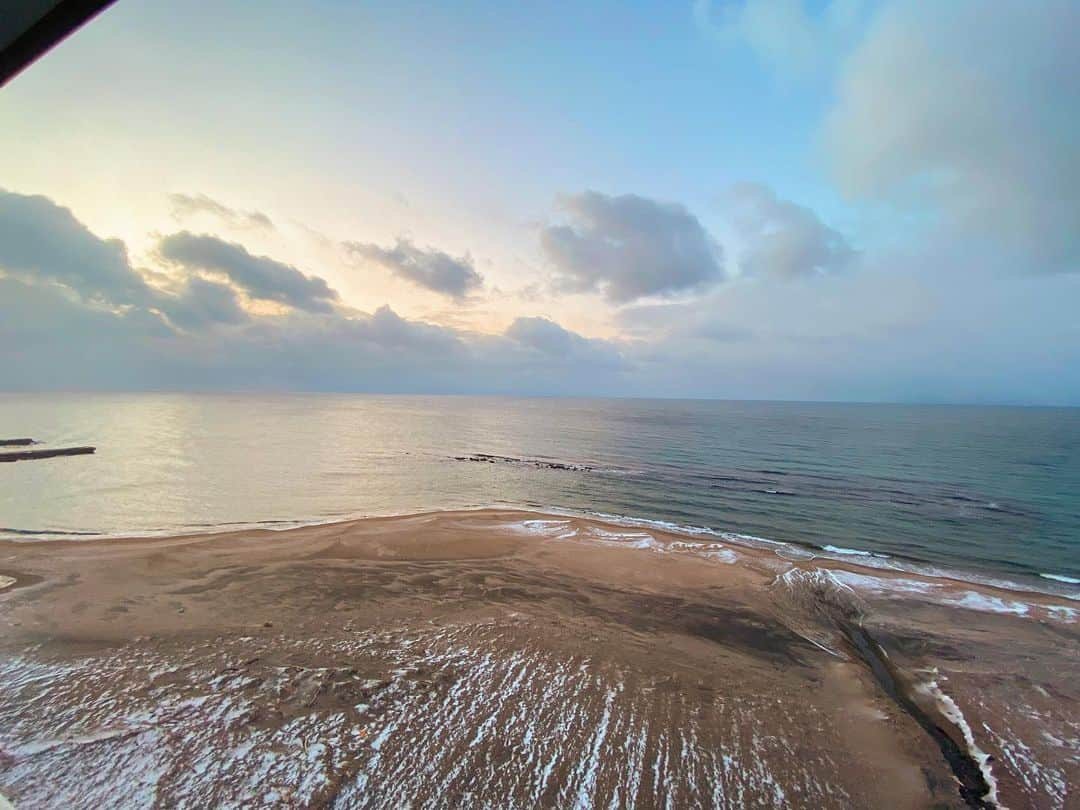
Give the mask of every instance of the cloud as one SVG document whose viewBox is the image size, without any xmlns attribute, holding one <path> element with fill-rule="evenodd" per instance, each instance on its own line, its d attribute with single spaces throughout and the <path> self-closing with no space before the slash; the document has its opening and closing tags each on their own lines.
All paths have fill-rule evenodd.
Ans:
<svg viewBox="0 0 1080 810">
<path fill-rule="evenodd" d="M 418 248 L 407 239 L 399 238 L 393 248 L 385 249 L 371 243 L 347 242 L 343 244 L 348 253 L 380 265 L 397 276 L 424 288 L 460 301 L 469 293 L 481 287 L 484 279 L 475 269 L 469 255 L 456 259 L 439 250 Z"/>
<path fill-rule="evenodd" d="M 860 0 L 833 0 L 825 2 L 817 12 L 809 12 L 805 0 L 723 0 L 715 4 L 710 0 L 696 0 L 693 4 L 693 18 L 700 31 L 725 46 L 744 43 L 752 48 L 760 58 L 786 75 L 791 76 L 814 70 L 839 50 L 854 34 L 862 20 L 865 3 Z"/>
<path fill-rule="evenodd" d="M 574 347 L 574 335 L 549 319 L 541 317 L 519 317 L 506 329 L 506 335 L 523 345 L 528 346 L 553 356 L 564 356 L 571 353 Z"/>
<path fill-rule="evenodd" d="M 374 312 L 366 322 L 369 328 L 369 333 L 381 346 L 429 352 L 434 356 L 441 356 L 448 352 L 456 353 L 461 349 L 462 341 L 454 330 L 402 318 L 387 305 L 383 305 Z"/>
<path fill-rule="evenodd" d="M 730 315 L 723 313 L 723 302 L 707 298 L 684 302 L 634 305 L 620 310 L 614 318 L 624 333 L 653 342 L 659 337 L 667 339 L 675 337 L 685 341 L 712 341 L 725 343 L 751 340 L 755 335 L 756 329 L 746 325 L 733 325 Z"/>
<path fill-rule="evenodd" d="M 500 335 L 482 335 L 413 321 L 384 308 L 370 314 L 314 314 L 299 310 L 179 331 L 151 310 L 135 307 L 119 312 L 65 293 L 63 286 L 0 277 L 0 386 L 5 390 L 262 390 L 730 397 L 912 401 L 1011 401 L 1080 403 L 1080 329 L 1072 304 L 1080 293 L 1080 275 L 989 282 L 978 297 L 962 298 L 968 288 L 931 276 L 925 286 L 897 273 L 851 273 L 822 278 L 828 294 L 808 297 L 794 285 L 733 285 L 701 300 L 655 307 L 655 332 L 634 341 L 597 341 L 526 318 Z M 1019 318 L 1022 312 L 1038 313 L 1037 318 Z"/>
<path fill-rule="evenodd" d="M 586 338 L 565 328 L 549 319 L 541 317 L 517 317 L 503 334 L 520 345 L 547 357 L 583 361 L 591 365 L 618 368 L 625 366 L 625 360 L 617 347 L 609 342 Z"/>
<path fill-rule="evenodd" d="M 275 302 L 312 312 L 332 312 L 339 295 L 322 278 L 306 275 L 294 267 L 266 257 L 252 255 L 240 244 L 225 241 L 212 235 L 197 235 L 184 231 L 163 237 L 158 244 L 158 252 L 163 259 L 189 270 L 200 270 L 223 274 L 248 294 L 251 298 Z"/>
<path fill-rule="evenodd" d="M 986 279 L 973 296 L 969 279 L 933 272 L 933 257 L 925 256 L 926 273 L 912 275 L 908 260 L 879 264 L 865 272 L 822 276 L 812 296 L 800 285 L 734 284 L 701 299 L 663 306 L 626 308 L 618 313 L 636 325 L 638 338 L 630 350 L 635 382 L 646 380 L 650 393 L 682 397 L 918 402 L 1080 403 L 1080 324 L 1075 317 L 1075 301 L 1080 293 L 1080 274 L 1063 274 L 1041 278 Z"/>
<path fill-rule="evenodd" d="M 615 316 L 631 339 L 596 340 L 574 332 L 547 318 L 518 318 L 501 334 L 484 334 L 411 320 L 384 306 L 369 314 L 336 307 L 330 313 L 287 308 L 274 315 L 243 311 L 233 284 L 181 266 L 156 277 L 127 265 L 124 247 L 91 234 L 64 208 L 18 195 L 0 206 L 0 299 L 0 388 L 7 390 L 289 390 L 542 395 L 731 397 L 919 401 L 1011 401 L 1080 404 L 1080 325 L 1075 316 L 1080 274 L 986 280 L 973 297 L 967 278 L 932 271 L 939 264 L 932 255 L 901 256 L 891 267 L 877 260 L 873 272 L 826 274 L 815 285 L 822 293 L 807 297 L 805 286 L 786 284 L 732 284 L 695 299 L 645 303 L 621 308 Z M 70 237 L 92 256 L 125 256 L 106 273 L 98 263 L 49 265 L 66 257 L 55 245 Z M 38 223 L 36 242 L 11 248 L 10 236 L 27 220 Z M 128 275 L 148 281 L 140 287 Z"/>
<path fill-rule="evenodd" d="M 37 283 L 0 275 L 0 386 L 5 390 L 55 390 L 132 388 L 132 380 L 145 380 L 148 388 L 154 386 L 156 370 L 161 366 L 159 352 L 175 333 L 163 317 L 148 309 L 133 307 L 120 310 L 82 299 L 68 288 L 55 283 Z"/>
<path fill-rule="evenodd" d="M 176 265 L 170 274 L 132 268 L 123 243 L 97 238 L 69 212 L 46 198 L 8 194 L 0 196 L 0 363 L 0 388 L 7 390 L 110 389 L 379 391 L 518 394 L 573 393 L 586 384 L 595 392 L 617 393 L 623 371 L 616 349 L 603 341 L 593 341 L 545 321 L 565 345 L 561 352 L 518 329 L 511 334 L 487 335 L 406 319 L 386 305 L 369 314 L 329 306 L 336 297 L 321 280 L 215 238 L 176 234 L 161 240 L 160 249 Z M 301 305 L 276 314 L 253 314 L 242 309 L 234 285 L 243 287 L 251 295 Z M 226 275 L 227 282 L 203 274 Z"/>
<path fill-rule="evenodd" d="M 849 198 L 887 203 L 917 212 L 933 210 L 936 221 L 957 241 L 1007 252 L 1007 261 L 1030 271 L 1080 270 L 1080 53 L 1073 33 L 1080 29 L 1080 5 L 1072 0 L 1044 0 L 1040 2 L 958 0 L 947 3 L 898 2 L 882 11 L 862 44 L 848 61 L 838 84 L 838 101 L 827 122 L 826 138 L 836 180 Z"/>
<path fill-rule="evenodd" d="M 0 269 L 9 274 L 50 280 L 67 285 L 83 297 L 102 299 L 118 304 L 143 303 L 151 293 L 144 278 L 132 269 L 124 243 L 116 239 L 104 240 L 94 235 L 67 209 L 56 204 L 47 197 L 22 195 L 0 189 Z"/>
<path fill-rule="evenodd" d="M 210 324 L 236 324 L 247 320 L 249 316 L 238 303 L 236 292 L 231 286 L 196 276 L 187 278 L 178 294 L 172 297 L 161 296 L 158 301 L 158 308 L 165 313 L 169 320 L 178 327 L 189 329 L 199 329 Z"/>
<path fill-rule="evenodd" d="M 176 290 L 169 291 L 148 283 L 147 278 L 152 273 L 139 271 L 131 265 L 125 245 L 119 240 L 103 240 L 91 232 L 67 209 L 42 196 L 21 195 L 0 190 L 0 274 L 16 278 L 30 285 L 57 285 L 60 297 L 81 298 L 95 310 L 122 309 L 133 319 L 141 312 L 158 325 L 156 311 L 178 326 L 205 325 L 218 322 L 235 323 L 244 318 L 232 288 L 195 277 L 182 278 Z M 39 293 L 27 292 L 25 296 L 39 296 L 33 300 L 40 306 Z"/>
<path fill-rule="evenodd" d="M 121 313 L 66 296 L 59 287 L 34 285 L 0 276 L 0 390 L 159 390 L 252 390 L 526 394 L 574 394 L 586 389 L 595 394 L 616 394 L 622 390 L 625 367 L 602 344 L 568 332 L 573 350 L 567 354 L 545 352 L 505 335 L 482 335 L 406 319 L 387 307 L 366 313 L 320 315 L 297 310 L 281 315 L 251 315 L 234 324 L 216 323 L 181 331 L 150 310 L 134 309 Z"/>
<path fill-rule="evenodd" d="M 558 273 L 557 287 L 574 292 L 601 292 L 611 302 L 619 304 L 650 296 L 666 296 L 699 289 L 723 278 L 722 251 L 696 218 L 680 204 L 659 202 L 635 195 L 609 196 L 593 191 L 561 196 L 560 203 L 570 224 L 552 225 L 541 230 L 541 244 L 543 251 Z"/>
<path fill-rule="evenodd" d="M 742 183 L 733 187 L 729 194 L 732 221 L 744 244 L 739 261 L 742 272 L 751 276 L 778 279 L 791 279 L 843 270 L 857 255 L 840 233 L 825 225 L 811 209 L 778 198 L 772 190 L 762 184 Z"/>
<path fill-rule="evenodd" d="M 244 211 L 232 208 L 203 194 L 190 195 L 181 193 L 169 194 L 173 215 L 176 219 L 181 220 L 203 213 L 213 216 L 233 227 L 250 227 L 272 229 L 274 225 L 271 219 L 264 213 L 257 211 Z"/>
</svg>

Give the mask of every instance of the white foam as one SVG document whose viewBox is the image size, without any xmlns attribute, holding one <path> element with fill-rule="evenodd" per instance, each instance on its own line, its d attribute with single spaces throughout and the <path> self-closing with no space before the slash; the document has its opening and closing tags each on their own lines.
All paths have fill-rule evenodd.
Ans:
<svg viewBox="0 0 1080 810">
<path fill-rule="evenodd" d="M 479 512 L 511 508 L 539 515 L 564 515 L 574 518 L 596 518 L 616 525 L 651 528 L 689 536 L 712 536 L 741 546 L 774 548 L 779 557 L 789 560 L 811 560 L 818 556 L 801 545 L 754 535 L 683 524 L 664 520 L 640 518 L 591 510 L 575 510 L 554 506 L 537 509 L 535 505 L 519 505 L 506 502 L 493 502 L 446 509 L 453 512 Z M 366 512 L 358 511 L 317 518 L 274 522 L 239 522 L 207 526 L 179 525 L 167 528 L 121 532 L 86 532 L 87 539 L 111 539 L 168 537 L 180 534 L 206 535 L 251 530 L 281 531 L 367 519 L 416 516 L 414 512 Z M 928 564 L 892 559 L 889 555 L 825 545 L 822 550 L 835 554 L 858 556 L 860 566 L 897 571 L 935 578 L 944 578 L 1020 592 L 1036 590 L 1032 585 L 988 576 L 983 574 L 942 569 Z M 578 534 L 569 521 L 538 518 L 503 525 L 507 530 L 570 540 Z M 68 534 L 43 532 L 30 537 L 0 532 L 0 538 L 16 542 L 32 542 L 57 539 L 72 539 Z M 1041 578 L 1065 584 L 1080 584 L 1080 580 L 1063 575 L 1044 573 Z M 1064 593 L 1056 589 L 1038 592 L 1080 602 L 1080 593 Z M 9 586 L 0 577 L 0 590 Z"/>
<path fill-rule="evenodd" d="M 1076 578 L 1058 574 L 1046 573 L 1040 573 L 1040 577 L 1050 580 L 1070 584 L 1080 584 L 1080 578 Z"/>
<path fill-rule="evenodd" d="M 879 577 L 842 570 L 836 570 L 831 573 L 835 579 L 853 588 L 878 592 L 889 592 L 893 591 L 905 593 L 927 594 L 939 587 L 935 584 L 912 579 L 904 578 Z"/>
<path fill-rule="evenodd" d="M 871 552 L 862 550 L 852 549 L 830 545 L 821 546 L 823 550 L 828 552 L 845 555 L 864 556 L 874 556 Z"/>
<path fill-rule="evenodd" d="M 817 555 L 810 551 L 794 545 L 784 545 L 773 550 L 777 557 L 790 561 L 809 561 L 817 558 Z"/>
<path fill-rule="evenodd" d="M 811 570 L 796 568 L 791 568 L 778 576 L 777 580 L 792 588 L 804 583 L 808 583 L 817 586 L 826 585 L 847 591 L 854 592 L 854 588 L 839 575 L 848 573 L 843 571 L 835 571 L 824 568 L 815 568 Z"/>
<path fill-rule="evenodd" d="M 574 532 L 568 520 L 530 519 L 502 525 L 503 528 L 513 532 L 537 536 L 554 537 L 561 537 L 565 535 L 573 536 Z"/>
<path fill-rule="evenodd" d="M 662 531 L 691 536 L 710 536 L 751 546 L 761 545 L 776 546 L 787 546 L 791 544 L 754 535 L 719 530 L 707 527 L 682 524 L 666 520 L 641 518 L 590 510 L 576 511 L 553 507 L 546 511 L 551 513 L 594 518 L 616 525 L 635 527 L 654 528 Z"/>
<path fill-rule="evenodd" d="M 587 539 L 600 543 L 615 545 L 626 548 L 658 551 L 663 553 L 668 549 L 650 534 L 643 532 L 615 532 L 595 527 L 589 527 L 587 531 Z"/>
<path fill-rule="evenodd" d="M 572 510 L 559 507 L 551 507 L 544 510 L 543 514 L 558 514 L 599 519 L 612 524 L 627 526 L 651 527 L 662 531 L 691 536 L 712 536 L 734 544 L 754 548 L 766 547 L 775 549 L 775 553 L 783 559 L 809 561 L 816 557 L 813 551 L 802 545 L 749 534 L 721 530 L 700 526 L 686 525 L 664 520 L 640 518 L 591 510 Z M 1080 594 L 1061 592 L 1057 590 L 1042 591 L 1027 582 L 1017 582 L 976 572 L 946 569 L 923 562 L 910 562 L 877 552 L 867 552 L 839 547 L 824 547 L 820 550 L 840 555 L 846 551 L 860 557 L 858 565 L 870 568 L 903 572 L 917 576 L 966 582 L 971 584 L 1024 593 L 1034 591 L 1045 594 L 1080 601 Z M 1043 575 L 1045 579 L 1057 580 L 1062 575 Z M 505 508 L 501 505 L 490 508 Z"/>
<path fill-rule="evenodd" d="M 1059 605 L 1048 605 L 1047 610 L 1051 619 L 1067 622 L 1076 622 L 1080 611 L 1075 608 Z"/>
<path fill-rule="evenodd" d="M 892 594 L 916 594 L 929 597 L 938 603 L 975 611 L 1024 616 L 1030 615 L 1033 605 L 1026 602 L 1005 599 L 975 591 L 954 592 L 941 584 L 900 577 L 879 577 L 836 569 L 833 573 L 834 578 L 853 588 L 885 595 Z M 1047 605 L 1046 609 L 1052 618 L 1067 621 L 1075 620 L 1077 610 L 1064 606 Z"/>
<path fill-rule="evenodd" d="M 3 590 L 15 584 L 17 580 L 14 578 L 8 576 L 0 575 L 0 590 Z"/>
<path fill-rule="evenodd" d="M 961 730 L 969 753 L 978 765 L 981 772 L 989 788 L 985 800 L 993 806 L 1000 806 L 997 797 L 997 783 L 992 771 L 990 755 L 983 751 L 976 742 L 973 731 L 953 698 L 943 691 L 935 679 L 917 687 L 922 692 L 934 698 L 945 717 L 953 723 Z"/>
<path fill-rule="evenodd" d="M 637 540 L 645 538 L 652 539 L 652 535 L 645 532 L 617 532 L 611 531 L 597 527 L 590 527 L 587 532 L 594 537 L 623 541 L 621 540 Z"/>
<path fill-rule="evenodd" d="M 978 611 L 1026 616 L 1031 608 L 1027 603 L 1005 600 L 998 597 L 990 596 L 973 591 L 967 591 L 958 599 L 952 599 L 946 600 L 957 606 Z"/>
<path fill-rule="evenodd" d="M 732 564 L 736 563 L 738 561 L 738 557 L 736 553 L 728 549 L 719 549 L 721 550 L 703 552 L 702 555 L 710 559 L 715 559 L 725 563 Z"/>
</svg>

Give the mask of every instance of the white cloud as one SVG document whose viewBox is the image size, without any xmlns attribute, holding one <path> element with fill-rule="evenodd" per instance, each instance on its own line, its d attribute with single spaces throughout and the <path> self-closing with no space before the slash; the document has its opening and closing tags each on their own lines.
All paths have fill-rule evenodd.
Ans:
<svg viewBox="0 0 1080 810">
<path fill-rule="evenodd" d="M 232 227 L 241 228 L 247 227 L 265 229 L 274 229 L 274 224 L 267 215 L 259 211 L 244 211 L 232 208 L 204 194 L 194 194 L 172 193 L 169 198 L 174 218 L 181 221 L 200 214 L 207 214 Z"/>
<path fill-rule="evenodd" d="M 699 290 L 723 278 L 722 251 L 695 216 L 680 204 L 660 202 L 636 195 L 611 196 L 593 191 L 561 196 L 561 207 L 568 217 L 568 223 L 548 226 L 541 231 L 541 248 L 558 273 L 557 286 L 566 292 L 600 292 L 611 302 L 619 304 L 650 296 L 665 296 Z"/>
<path fill-rule="evenodd" d="M 741 271 L 748 276 L 777 279 L 790 279 L 844 270 L 857 255 L 842 234 L 824 224 L 811 209 L 780 198 L 768 187 L 754 183 L 742 183 L 733 187 L 728 194 L 732 221 L 741 238 L 743 248 L 739 260 Z"/>
<path fill-rule="evenodd" d="M 912 2 L 905 0 L 883 10 L 864 41 L 849 60 L 839 81 L 838 101 L 827 122 L 826 135 L 837 182 L 851 199 L 884 202 L 922 212 L 929 206 L 954 238 L 993 246 L 1015 268 L 1032 272 L 1080 269 L 1080 64 L 1076 33 L 1080 28 L 1080 5 L 1073 0 Z"/>
</svg>

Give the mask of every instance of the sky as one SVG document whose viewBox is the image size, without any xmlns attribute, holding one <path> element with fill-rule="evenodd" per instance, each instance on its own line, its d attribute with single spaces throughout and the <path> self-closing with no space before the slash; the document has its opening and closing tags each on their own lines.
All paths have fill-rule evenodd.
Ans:
<svg viewBox="0 0 1080 810">
<path fill-rule="evenodd" d="M 1080 49 L 1073 47 L 1080 7 L 1074 0 L 911 0 L 691 0 L 687 2 L 494 3 L 219 2 L 196 8 L 155 0 L 121 0 L 0 90 L 0 390 L 194 390 L 502 394 L 1080 405 Z"/>
</svg>

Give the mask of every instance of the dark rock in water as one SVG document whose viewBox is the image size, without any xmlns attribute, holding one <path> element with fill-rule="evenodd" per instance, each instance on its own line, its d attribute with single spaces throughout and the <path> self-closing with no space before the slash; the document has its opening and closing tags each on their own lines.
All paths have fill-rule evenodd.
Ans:
<svg viewBox="0 0 1080 810">
<path fill-rule="evenodd" d="M 0 462 L 13 462 L 17 461 L 43 459 L 60 456 L 92 454 L 96 451 L 96 447 L 84 446 L 80 447 L 61 448 L 34 450 L 10 451 L 0 452 Z"/>
<path fill-rule="evenodd" d="M 32 438 L 15 438 L 13 439 L 0 439 L 0 446 L 28 446 L 36 443 Z"/>
<path fill-rule="evenodd" d="M 581 472 L 591 472 L 595 470 L 594 466 L 538 459 L 522 458 L 482 453 L 476 453 L 465 456 L 453 456 L 454 460 L 488 463 L 500 463 L 534 467 L 540 469 L 546 469 Z"/>
</svg>

